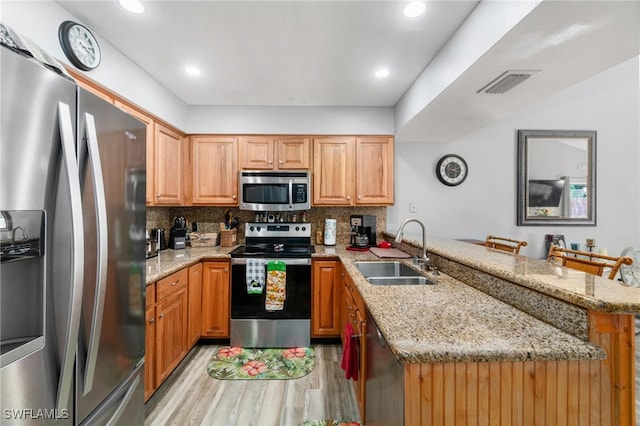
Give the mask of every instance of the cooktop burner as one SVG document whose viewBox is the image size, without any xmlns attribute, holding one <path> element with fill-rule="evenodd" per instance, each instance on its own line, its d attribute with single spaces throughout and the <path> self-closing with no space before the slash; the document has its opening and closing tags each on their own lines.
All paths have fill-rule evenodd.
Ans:
<svg viewBox="0 0 640 426">
<path fill-rule="evenodd" d="M 308 223 L 300 223 L 293 222 L 289 223 L 245 223 L 245 230 L 246 244 L 238 247 L 229 253 L 233 257 L 263 257 L 267 258 L 286 257 L 290 258 L 294 257 L 301 258 L 311 257 L 314 252 L 314 247 L 311 243 L 311 225 Z"/>
</svg>

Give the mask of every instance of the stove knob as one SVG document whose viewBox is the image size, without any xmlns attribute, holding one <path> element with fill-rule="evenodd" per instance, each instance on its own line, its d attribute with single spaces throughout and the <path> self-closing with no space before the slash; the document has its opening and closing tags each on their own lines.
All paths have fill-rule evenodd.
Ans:
<svg viewBox="0 0 640 426">
<path fill-rule="evenodd" d="M 258 233 L 259 232 L 261 231 L 261 227 L 259 225 L 257 228 Z"/>
<path fill-rule="evenodd" d="M 299 231 L 300 229 L 299 225 L 298 227 L 297 225 L 295 228 L 296 231 Z"/>
<path fill-rule="evenodd" d="M 306 228 L 304 225 L 302 228 L 302 231 L 305 231 L 306 229 Z"/>
<path fill-rule="evenodd" d="M 252 233 L 254 231 L 254 227 L 252 226 L 249 228 Z"/>
</svg>

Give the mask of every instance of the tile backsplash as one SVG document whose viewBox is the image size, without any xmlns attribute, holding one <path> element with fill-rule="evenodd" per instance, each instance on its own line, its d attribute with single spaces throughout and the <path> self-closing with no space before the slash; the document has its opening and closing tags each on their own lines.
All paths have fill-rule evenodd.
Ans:
<svg viewBox="0 0 640 426">
<path fill-rule="evenodd" d="M 237 208 L 221 207 L 147 207 L 146 218 L 147 229 L 162 228 L 167 229 L 167 234 L 173 223 L 173 217 L 184 217 L 187 221 L 187 227 L 190 231 L 193 222 L 197 222 L 200 230 L 206 232 L 218 232 L 220 228 L 219 223 L 224 221 L 224 215 L 227 210 L 231 210 L 233 216 L 238 218 L 240 223 L 238 231 L 238 238 L 240 243 L 244 242 L 244 223 L 255 221 L 256 212 L 244 211 Z M 337 219 L 337 245 L 348 245 L 350 235 L 349 220 L 351 214 L 377 215 L 377 240 L 382 240 L 381 234 L 386 228 L 387 207 L 315 207 L 305 212 L 306 219 L 312 228 L 312 241 L 316 245 L 316 230 L 323 230 L 325 218 Z M 301 221 L 301 212 L 297 212 L 298 223 Z"/>
</svg>

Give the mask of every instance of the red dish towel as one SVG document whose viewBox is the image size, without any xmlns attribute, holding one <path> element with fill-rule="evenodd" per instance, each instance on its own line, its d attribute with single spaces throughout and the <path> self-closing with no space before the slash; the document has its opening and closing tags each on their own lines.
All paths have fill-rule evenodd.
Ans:
<svg viewBox="0 0 640 426">
<path fill-rule="evenodd" d="M 353 325 L 347 321 L 344 331 L 344 338 L 345 340 L 343 350 L 341 365 L 342 368 L 345 372 L 346 379 L 358 380 L 358 367 L 357 346 L 352 337 L 354 333 Z"/>
</svg>

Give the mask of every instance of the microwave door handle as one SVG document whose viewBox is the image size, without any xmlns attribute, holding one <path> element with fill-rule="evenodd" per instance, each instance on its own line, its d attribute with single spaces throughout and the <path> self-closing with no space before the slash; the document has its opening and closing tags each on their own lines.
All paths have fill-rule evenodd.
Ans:
<svg viewBox="0 0 640 426">
<path fill-rule="evenodd" d="M 84 231 L 79 173 L 78 165 L 76 161 L 76 155 L 73 129 L 69 105 L 59 101 L 58 106 L 58 117 L 62 150 L 62 157 L 69 184 L 70 206 L 72 241 L 72 269 L 70 285 L 70 305 L 66 327 L 66 338 L 60 368 L 58 384 L 57 406 L 59 410 L 69 410 L 69 399 L 73 383 L 74 371 L 75 352 L 79 331 L 79 326 L 81 314 L 82 290 L 84 271 Z"/>
<path fill-rule="evenodd" d="M 288 196 L 289 206 L 291 208 L 293 208 L 293 180 L 291 179 L 289 179 L 289 184 L 288 188 L 289 192 Z"/>
<path fill-rule="evenodd" d="M 106 288 L 108 252 L 108 234 L 106 200 L 104 184 L 94 117 L 90 113 L 85 113 L 85 133 L 94 187 L 94 201 L 96 209 L 97 243 L 97 263 L 95 292 L 86 361 L 84 368 L 83 394 L 87 395 L 91 391 L 94 379 L 102 325 Z"/>
</svg>

